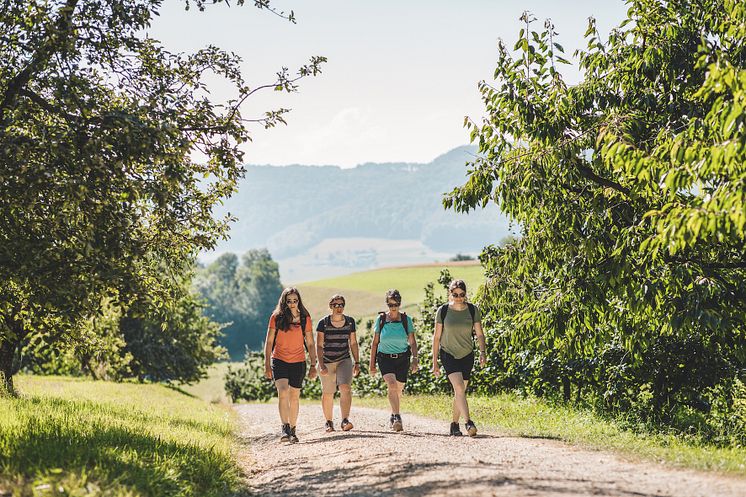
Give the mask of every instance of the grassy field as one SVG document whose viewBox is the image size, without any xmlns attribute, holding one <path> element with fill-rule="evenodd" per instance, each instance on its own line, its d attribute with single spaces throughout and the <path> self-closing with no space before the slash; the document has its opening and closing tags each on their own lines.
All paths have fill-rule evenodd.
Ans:
<svg viewBox="0 0 746 497">
<path fill-rule="evenodd" d="M 385 307 L 384 301 L 385 293 L 388 289 L 397 288 L 403 296 L 403 310 L 412 315 L 419 315 L 418 305 L 424 298 L 424 287 L 429 282 L 436 282 L 442 268 L 447 268 L 455 279 L 464 279 L 471 295 L 482 283 L 484 278 L 482 269 L 477 261 L 467 263 L 448 263 L 403 267 L 386 268 L 356 273 L 338 277 L 305 283 L 298 286 L 305 304 L 315 320 L 329 313 L 328 300 L 334 293 L 342 293 L 348 302 L 345 313 L 357 318 L 374 316 Z"/>
<path fill-rule="evenodd" d="M 117 497 L 152 496 L 232 496 L 239 486 L 239 471 L 233 460 L 233 432 L 234 420 L 232 412 L 159 385 L 118 384 L 69 378 L 21 376 L 16 378 L 20 398 L 0 398 L 0 496 L 103 495 Z"/>
<path fill-rule="evenodd" d="M 672 435 L 638 433 L 624 429 L 614 422 L 601 418 L 589 412 L 568 406 L 553 405 L 538 399 L 517 397 L 508 393 L 489 397 L 470 397 L 469 401 L 472 417 L 479 426 L 495 430 L 514 436 L 535 437 L 555 439 L 589 448 L 616 452 L 631 459 L 661 462 L 668 465 L 701 470 L 711 470 L 746 477 L 746 447 L 723 448 L 697 444 L 696 440 L 683 438 Z M 443 419 L 443 432 L 447 433 L 451 412 L 451 398 L 444 396 L 408 396 L 403 399 L 402 412 Z M 383 408 L 388 408 L 387 398 L 373 398 L 354 399 L 354 405 Z"/>
<path fill-rule="evenodd" d="M 242 362 L 220 362 L 212 365 L 208 369 L 206 378 L 195 384 L 182 386 L 181 389 L 188 394 L 208 402 L 215 404 L 229 405 L 232 403 L 230 398 L 226 393 L 224 387 L 225 382 L 224 377 L 227 372 L 229 367 L 237 368 L 241 366 Z"/>
</svg>

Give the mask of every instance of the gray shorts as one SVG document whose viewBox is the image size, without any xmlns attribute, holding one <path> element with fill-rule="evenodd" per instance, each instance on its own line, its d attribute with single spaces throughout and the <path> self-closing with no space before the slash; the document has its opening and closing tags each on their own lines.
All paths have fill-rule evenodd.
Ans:
<svg viewBox="0 0 746 497">
<path fill-rule="evenodd" d="M 352 358 L 349 357 L 340 361 L 330 363 L 324 362 L 329 372 L 325 375 L 318 374 L 321 380 L 323 393 L 334 393 L 339 385 L 350 384 L 352 383 L 353 373 L 353 363 Z"/>
</svg>

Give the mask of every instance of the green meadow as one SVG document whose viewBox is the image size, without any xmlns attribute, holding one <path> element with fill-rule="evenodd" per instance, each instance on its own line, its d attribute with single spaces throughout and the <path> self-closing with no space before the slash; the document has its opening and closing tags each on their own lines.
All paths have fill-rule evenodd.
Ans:
<svg viewBox="0 0 746 497">
<path fill-rule="evenodd" d="M 18 398 L 0 397 L 0 495 L 13 497 L 75 495 L 124 497 L 147 496 L 219 497 L 232 494 L 239 489 L 240 473 L 234 459 L 234 414 L 225 407 L 215 406 L 176 390 L 152 384 L 113 383 L 61 377 L 22 376 L 17 376 Z"/>
<path fill-rule="evenodd" d="M 372 317 L 385 308 L 384 298 L 387 289 L 397 288 L 403 296 L 403 310 L 411 315 L 419 315 L 419 304 L 423 301 L 425 293 L 424 289 L 427 283 L 435 282 L 437 291 L 445 295 L 445 291 L 438 287 L 437 280 L 442 269 L 448 269 L 454 279 L 462 279 L 466 282 L 470 295 L 474 294 L 484 280 L 483 270 L 477 261 L 466 263 L 444 263 L 404 267 L 392 267 L 355 273 L 343 276 L 309 282 L 298 285 L 305 304 L 314 319 L 319 318 L 328 313 L 328 300 L 334 293 L 342 293 L 348 302 L 345 313 L 355 317 Z"/>
</svg>

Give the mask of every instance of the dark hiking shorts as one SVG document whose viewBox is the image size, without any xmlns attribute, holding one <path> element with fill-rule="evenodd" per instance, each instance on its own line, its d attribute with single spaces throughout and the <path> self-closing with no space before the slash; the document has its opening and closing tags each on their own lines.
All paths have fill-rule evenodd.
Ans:
<svg viewBox="0 0 746 497">
<path fill-rule="evenodd" d="M 300 389 L 301 388 L 306 371 L 306 361 L 300 362 L 290 363 L 274 358 L 272 358 L 271 367 L 274 380 L 283 379 L 288 379 L 289 386 Z"/>
<path fill-rule="evenodd" d="M 378 367 L 382 375 L 391 374 L 391 373 L 395 374 L 396 380 L 404 384 L 407 380 L 410 363 L 411 352 L 409 350 L 400 354 L 386 354 L 379 352 L 377 354 L 377 359 Z"/>
<path fill-rule="evenodd" d="M 440 352 L 440 359 L 444 369 L 445 369 L 447 375 L 458 372 L 461 372 L 464 380 L 469 380 L 473 369 L 475 356 L 473 352 L 462 358 L 458 359 L 441 349 Z"/>
</svg>

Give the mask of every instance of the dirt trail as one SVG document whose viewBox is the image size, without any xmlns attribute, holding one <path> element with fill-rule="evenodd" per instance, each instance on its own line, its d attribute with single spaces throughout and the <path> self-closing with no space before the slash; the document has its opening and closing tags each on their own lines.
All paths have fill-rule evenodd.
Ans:
<svg viewBox="0 0 746 497">
<path fill-rule="evenodd" d="M 564 496 L 584 495 L 629 497 L 652 496 L 746 496 L 746 480 L 690 471 L 672 469 L 649 463 L 632 463 L 610 454 L 573 447 L 554 440 L 522 438 L 482 430 L 476 438 L 447 436 L 447 423 L 414 416 L 404 415 L 405 432 L 391 433 L 387 426 L 388 414 L 383 411 L 353 407 L 352 422 L 356 425 L 352 431 L 327 434 L 322 429 L 323 420 L 319 406 L 302 405 L 298 427 L 300 443 L 292 445 L 279 442 L 279 422 L 275 405 L 240 405 L 236 407 L 242 421 L 244 439 L 250 452 L 243 463 L 247 472 L 251 474 L 251 490 L 254 495 L 313 496 Z"/>
</svg>

